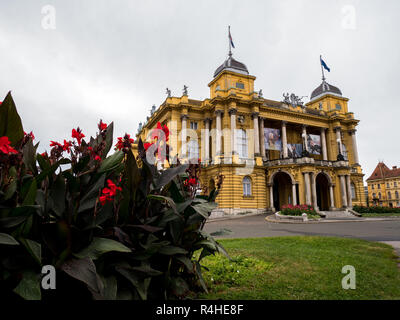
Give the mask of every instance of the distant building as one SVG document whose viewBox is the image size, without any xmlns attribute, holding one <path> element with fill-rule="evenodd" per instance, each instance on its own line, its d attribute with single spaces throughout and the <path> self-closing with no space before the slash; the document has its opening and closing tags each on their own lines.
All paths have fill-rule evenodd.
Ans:
<svg viewBox="0 0 400 320">
<path fill-rule="evenodd" d="M 394 207 L 400 207 L 400 168 L 394 166 L 390 170 L 383 162 L 379 162 L 372 174 L 367 180 L 368 190 L 368 199 L 370 205 L 376 205 Z"/>
</svg>

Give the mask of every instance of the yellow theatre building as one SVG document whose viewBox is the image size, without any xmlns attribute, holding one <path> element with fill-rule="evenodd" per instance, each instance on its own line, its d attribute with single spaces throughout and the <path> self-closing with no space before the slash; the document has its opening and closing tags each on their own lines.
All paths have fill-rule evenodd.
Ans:
<svg viewBox="0 0 400 320">
<path fill-rule="evenodd" d="M 342 210 L 350 208 L 354 205 L 365 205 L 365 197 L 363 185 L 363 175 L 358 156 L 356 138 L 356 127 L 359 121 L 348 108 L 348 98 L 344 97 L 338 88 L 327 83 L 324 77 L 322 82 L 311 94 L 310 101 L 304 104 L 295 94 L 284 94 L 281 102 L 264 98 L 261 90 L 255 91 L 256 77 L 250 74 L 246 66 L 232 57 L 230 52 L 227 58 L 217 69 L 208 85 L 210 92 L 210 97 L 204 100 L 190 99 L 185 85 L 182 96 L 174 97 L 167 88 L 167 98 L 158 108 L 154 107 L 146 122 L 139 125 L 138 136 L 144 141 L 149 140 L 149 133 L 159 122 L 168 126 L 170 130 L 170 159 L 177 155 L 182 162 L 201 159 L 202 168 L 199 185 L 205 194 L 214 188 L 216 179 L 220 175 L 224 176 L 222 188 L 217 198 L 218 206 L 216 215 L 227 214 L 241 214 L 279 211 L 284 204 L 310 204 L 320 211 Z"/>
</svg>

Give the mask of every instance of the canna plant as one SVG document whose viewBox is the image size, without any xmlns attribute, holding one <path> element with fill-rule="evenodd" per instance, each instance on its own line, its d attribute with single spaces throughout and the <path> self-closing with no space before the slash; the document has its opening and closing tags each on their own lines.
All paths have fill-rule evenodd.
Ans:
<svg viewBox="0 0 400 320">
<path fill-rule="evenodd" d="M 113 140 L 113 123 L 108 125 L 100 121 L 96 136 L 87 139 L 80 128 L 72 129 L 71 138 L 62 142 L 50 141 L 51 150 L 42 154 L 37 153 L 38 144 L 34 144 L 34 133 L 25 134 L 12 97 L 9 92 L 0 107 L 0 295 L 13 299 L 58 299 L 62 298 L 91 299 L 184 299 L 190 292 L 207 289 L 201 273 L 201 261 L 204 257 L 218 252 L 227 255 L 222 246 L 203 230 L 204 223 L 216 205 L 215 200 L 222 182 L 207 196 L 197 197 L 195 190 L 201 168 L 199 164 L 182 165 L 178 164 L 161 172 L 155 166 L 147 161 L 145 144 L 139 139 L 137 158 L 132 152 L 132 140 L 128 134 L 118 139 L 114 153 L 109 155 Z M 56 271 L 56 290 L 44 289 L 41 283 L 43 266 L 52 265 Z"/>
</svg>

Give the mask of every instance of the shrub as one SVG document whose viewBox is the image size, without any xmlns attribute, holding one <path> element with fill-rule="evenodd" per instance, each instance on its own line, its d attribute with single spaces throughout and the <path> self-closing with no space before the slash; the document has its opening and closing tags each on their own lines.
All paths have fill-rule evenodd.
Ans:
<svg viewBox="0 0 400 320">
<path fill-rule="evenodd" d="M 375 213 L 379 213 L 377 214 L 384 213 L 400 213 L 400 207 L 395 207 L 375 206 L 354 206 L 353 209 L 355 211 L 362 214 Z"/>
<path fill-rule="evenodd" d="M 64 298 L 105 299 L 161 299 L 184 298 L 190 290 L 207 290 L 201 271 L 200 262 L 203 258 L 216 252 L 227 254 L 220 244 L 202 230 L 206 220 L 216 205 L 215 200 L 221 184 L 207 197 L 200 199 L 195 196 L 195 184 L 186 182 L 199 177 L 200 165 L 177 165 L 161 172 L 146 160 L 146 151 L 142 142 L 138 141 L 138 157 L 132 154 L 132 140 L 129 135 L 117 139 L 116 152 L 108 156 L 113 140 L 113 124 L 106 125 L 100 120 L 98 133 L 86 141 L 81 128 L 72 129 L 72 140 L 52 141 L 50 153 L 36 154 L 38 144 L 33 144 L 33 134 L 25 134 L 12 97 L 9 93 L 0 107 L 0 233 L 0 294 L 9 298 L 40 299 Z M 41 270 L 44 265 L 54 265 L 57 276 L 57 290 L 43 290 L 40 285 Z M 198 258 L 194 258 L 195 251 L 199 252 Z"/>
</svg>

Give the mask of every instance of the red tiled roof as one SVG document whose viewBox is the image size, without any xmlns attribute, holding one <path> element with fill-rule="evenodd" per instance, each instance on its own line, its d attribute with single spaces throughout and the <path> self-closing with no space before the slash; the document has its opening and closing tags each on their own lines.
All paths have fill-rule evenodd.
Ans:
<svg viewBox="0 0 400 320">
<path fill-rule="evenodd" d="M 400 177 L 400 168 L 394 167 L 393 169 L 389 169 L 383 162 L 379 162 L 377 166 L 371 175 L 367 180 L 376 180 L 386 178 L 391 178 Z"/>
</svg>

